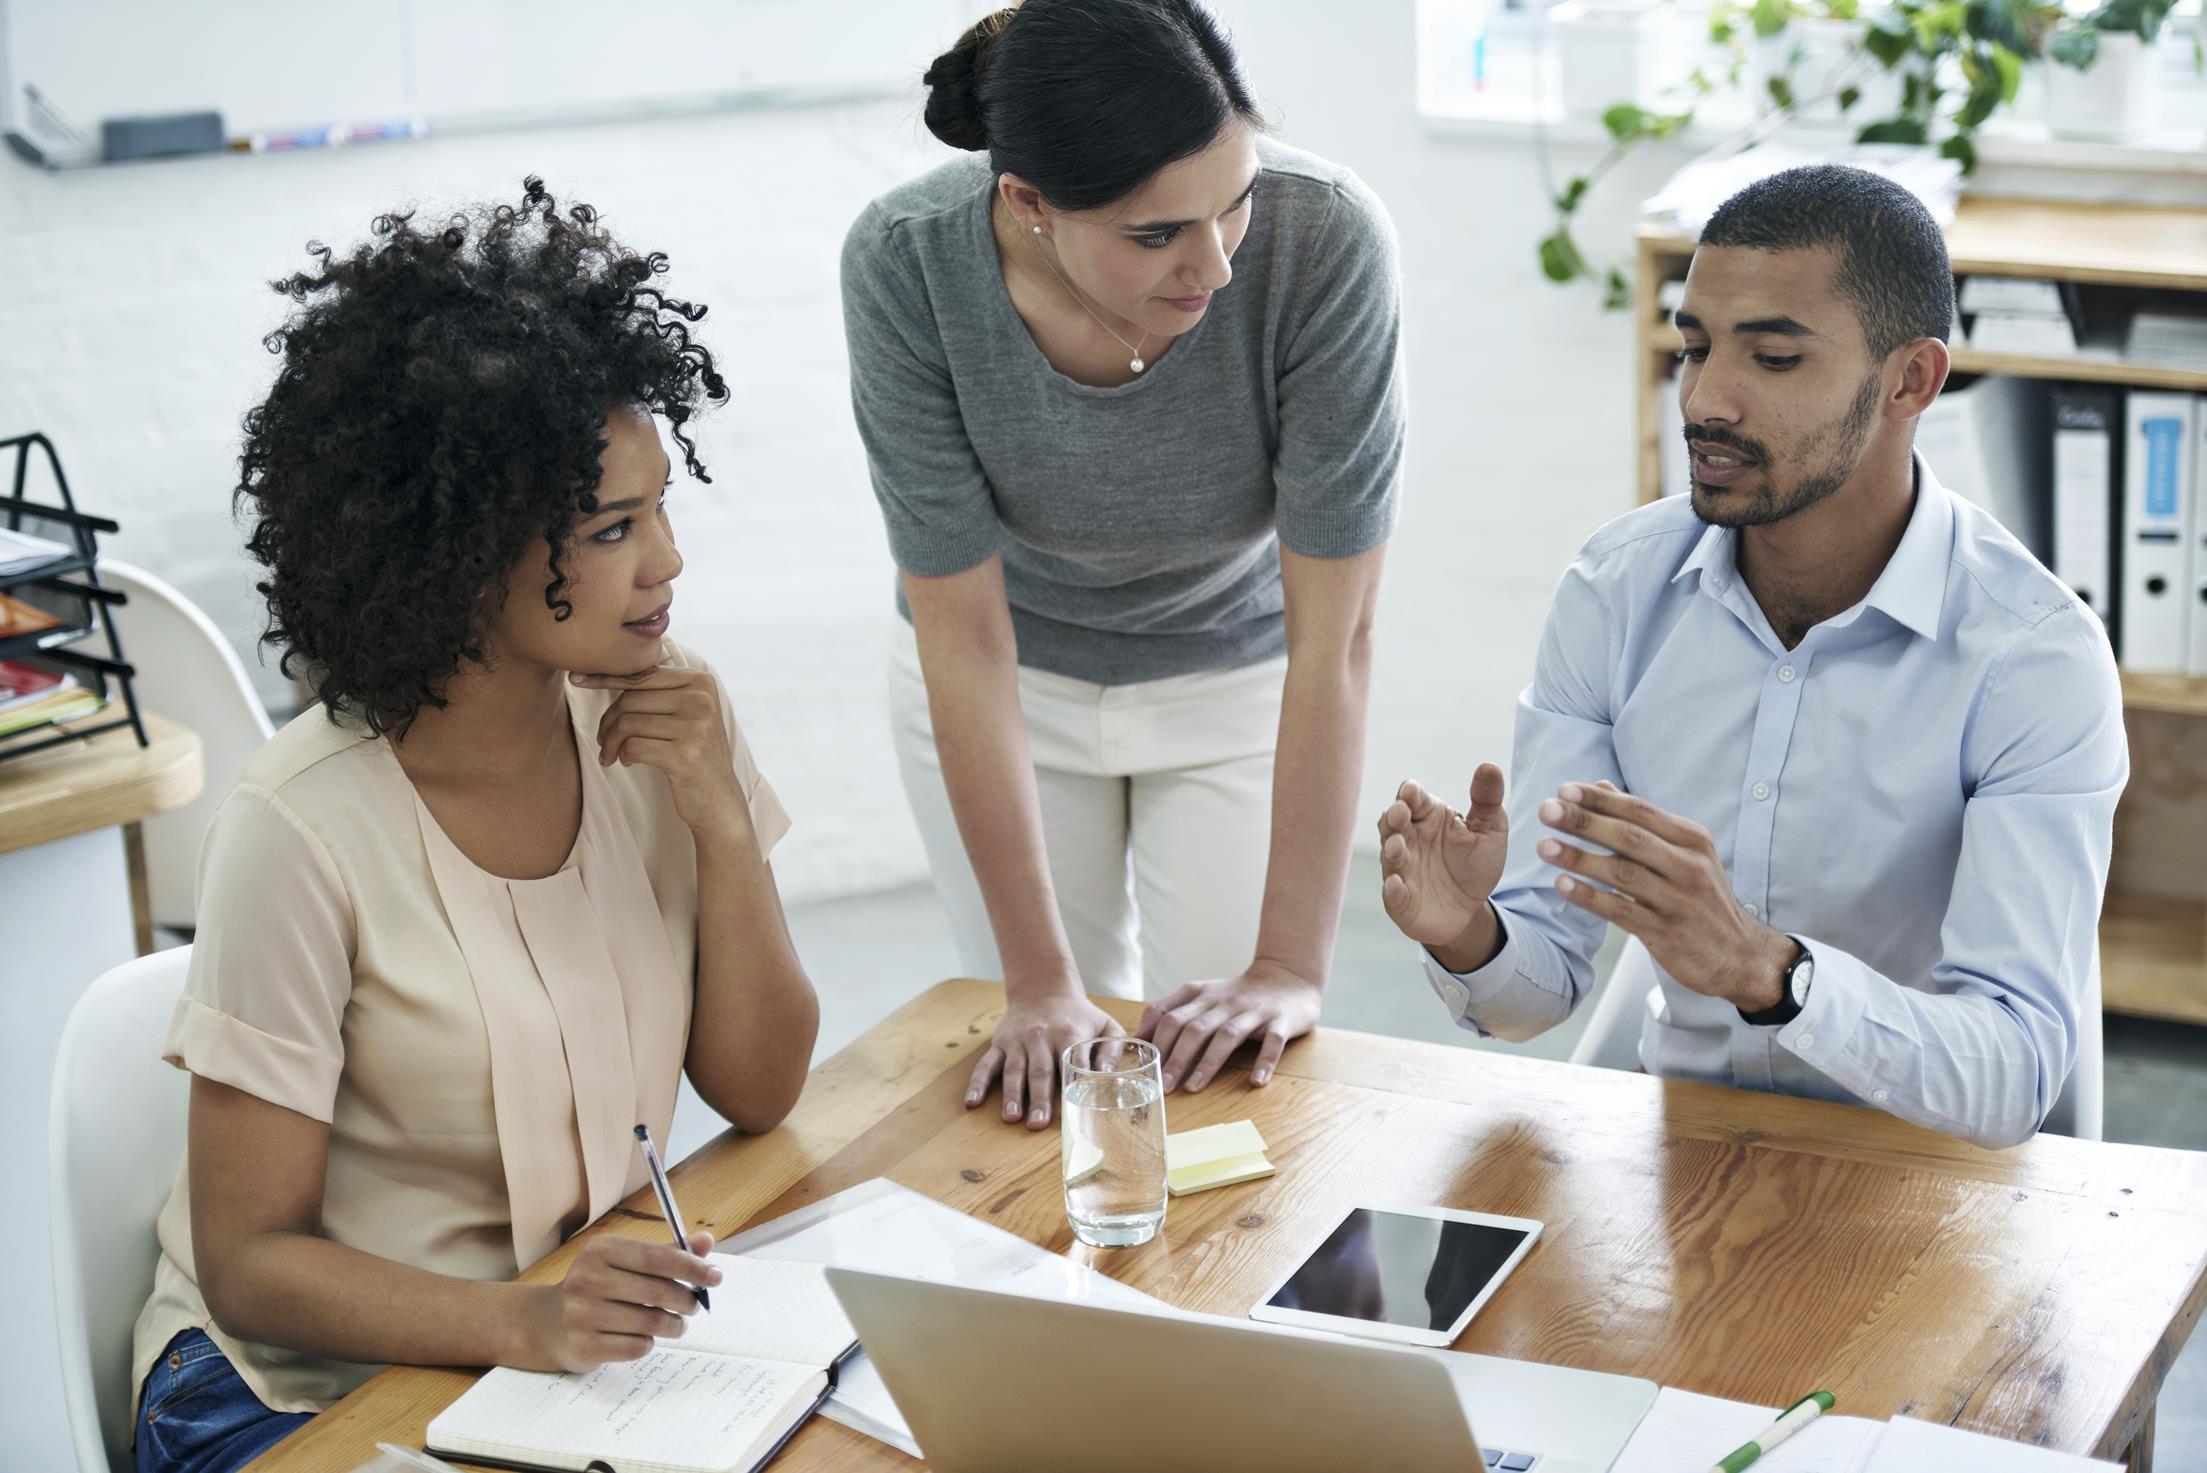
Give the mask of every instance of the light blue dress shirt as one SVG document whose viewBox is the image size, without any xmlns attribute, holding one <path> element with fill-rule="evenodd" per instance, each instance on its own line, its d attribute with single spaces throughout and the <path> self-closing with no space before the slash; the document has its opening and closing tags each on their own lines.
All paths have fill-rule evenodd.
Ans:
<svg viewBox="0 0 2207 1473">
<path fill-rule="evenodd" d="M 1997 1147 L 2028 1138 L 2045 1119 L 2072 1067 L 2096 970 L 2096 930 L 2110 857 L 2113 812 L 2129 772 L 2119 677 L 2099 620 L 1987 513 L 1941 487 L 1918 460 L 1916 502 L 1898 548 L 1866 597 L 1786 650 L 1736 570 L 1734 531 L 1701 523 L 1684 496 L 1640 508 L 1603 527 L 1565 574 L 1552 605 L 1531 685 L 1520 695 L 1509 796 L 1510 850 L 1494 899 L 1506 940 L 1487 967 L 1454 975 L 1426 955 L 1428 981 L 1464 1027 L 1519 1042 L 1561 1022 L 1585 994 L 1606 923 L 1564 901 L 1534 846 L 1548 831 L 1535 810 L 1564 783 L 1606 780 L 1710 831 L 1742 909 L 1798 939 L 1816 961 L 1808 1006 L 1782 1028 L 1749 1025 L 1730 1003 L 1689 990 L 1659 968 L 1640 1042 L 1642 1064 L 1654 1075 L 1873 1104 L 1907 1120 Z"/>
</svg>

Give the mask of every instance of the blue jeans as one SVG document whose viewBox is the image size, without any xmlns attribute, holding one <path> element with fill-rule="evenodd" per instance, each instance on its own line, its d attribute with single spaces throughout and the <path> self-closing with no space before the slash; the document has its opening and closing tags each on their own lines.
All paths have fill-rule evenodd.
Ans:
<svg viewBox="0 0 2207 1473">
<path fill-rule="evenodd" d="M 146 1379 L 135 1440 L 137 1473 L 233 1473 L 310 1419 L 310 1413 L 275 1413 L 258 1400 L 221 1351 L 201 1330 L 180 1332 L 169 1344 Z"/>
</svg>

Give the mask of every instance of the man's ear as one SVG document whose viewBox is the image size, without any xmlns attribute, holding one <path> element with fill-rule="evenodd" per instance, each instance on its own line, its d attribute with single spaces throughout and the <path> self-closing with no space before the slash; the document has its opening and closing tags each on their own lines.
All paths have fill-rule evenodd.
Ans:
<svg viewBox="0 0 2207 1473">
<path fill-rule="evenodd" d="M 1947 344 L 1936 338 L 1927 337 L 1918 339 L 1896 350 L 1900 371 L 1898 383 L 1885 402 L 1885 412 L 1892 417 L 1914 419 L 1925 413 L 1942 390 L 1950 373 L 1951 359 Z"/>
</svg>

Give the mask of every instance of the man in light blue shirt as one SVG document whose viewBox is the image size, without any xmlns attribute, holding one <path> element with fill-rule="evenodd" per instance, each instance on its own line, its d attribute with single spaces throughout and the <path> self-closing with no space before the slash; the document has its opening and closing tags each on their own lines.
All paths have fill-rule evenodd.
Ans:
<svg viewBox="0 0 2207 1473">
<path fill-rule="evenodd" d="M 1818 166 L 1774 175 L 1727 201 L 1704 230 L 1676 319 L 1687 341 L 1680 384 L 1693 492 L 1621 516 L 1588 541 L 1560 584 L 1517 720 L 1510 809 L 1497 767 L 1479 767 L 1464 815 L 1409 782 L 1380 820 L 1384 904 L 1404 933 L 1426 946 L 1428 980 L 1455 1017 L 1475 1031 L 1520 1042 L 1562 1021 L 1584 995 L 1607 923 L 1632 937 L 1615 985 L 1655 984 L 1639 1035 L 1642 1065 L 1657 1075 L 1864 1103 L 1992 1147 L 2034 1134 L 2069 1077 L 2096 993 L 2096 933 L 2116 804 L 2128 774 L 2119 680 L 2096 617 L 1985 512 L 1943 489 L 1912 449 L 1914 423 L 1946 381 L 1953 284 L 1939 227 L 1908 192 L 1863 171 Z"/>
</svg>

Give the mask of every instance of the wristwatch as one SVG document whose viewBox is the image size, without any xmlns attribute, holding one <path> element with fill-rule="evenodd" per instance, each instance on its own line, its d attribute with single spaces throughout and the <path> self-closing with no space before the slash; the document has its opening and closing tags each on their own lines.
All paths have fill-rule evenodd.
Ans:
<svg viewBox="0 0 2207 1473">
<path fill-rule="evenodd" d="M 1769 1027 L 1783 1026 L 1797 1018 L 1807 1005 L 1814 976 L 1814 963 L 1812 954 L 1796 937 L 1794 941 L 1800 952 L 1783 973 L 1781 999 L 1771 1007 L 1754 1013 L 1741 1012 L 1742 1018 L 1751 1025 Z"/>
</svg>

